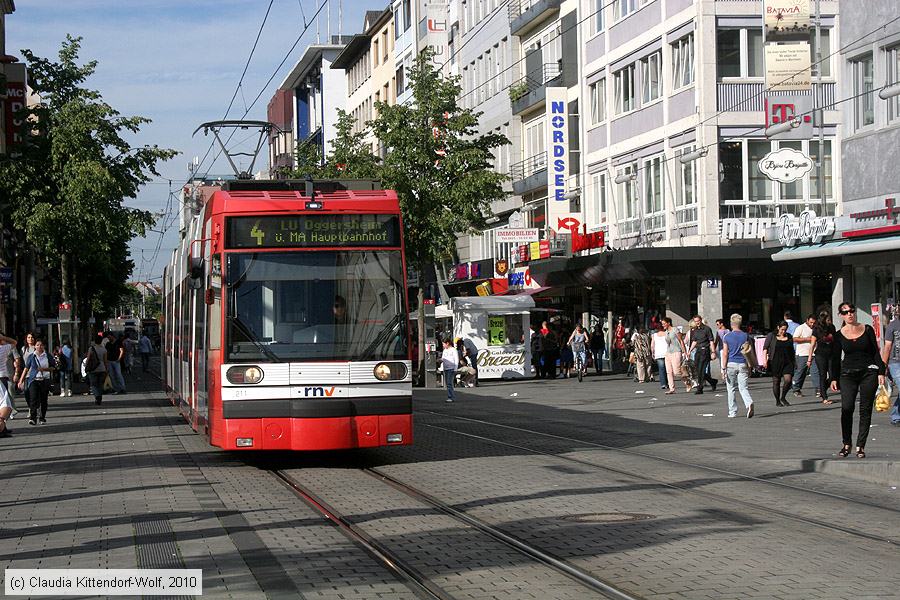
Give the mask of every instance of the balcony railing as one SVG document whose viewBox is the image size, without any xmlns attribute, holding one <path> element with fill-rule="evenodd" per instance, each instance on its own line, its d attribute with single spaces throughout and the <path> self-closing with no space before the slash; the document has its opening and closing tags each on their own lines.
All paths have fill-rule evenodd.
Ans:
<svg viewBox="0 0 900 600">
<path fill-rule="evenodd" d="M 520 114 L 544 100 L 546 93 L 545 86 L 561 76 L 561 66 L 559 62 L 543 64 L 539 70 L 535 70 L 512 84 L 509 88 L 509 93 L 513 114 Z"/>
<path fill-rule="evenodd" d="M 522 30 L 526 28 L 537 19 L 551 12 L 557 10 L 560 6 L 563 0 L 511 0 L 508 6 L 508 15 L 512 34 L 516 35 Z"/>
<path fill-rule="evenodd" d="M 521 181 L 535 174 L 541 170 L 547 168 L 547 156 L 546 152 L 542 152 L 536 155 L 519 162 L 512 164 L 510 168 L 510 176 L 513 181 Z"/>
<path fill-rule="evenodd" d="M 764 82 L 718 82 L 717 87 L 717 111 L 750 112 L 764 111 L 764 101 L 766 97 Z M 824 83 L 826 111 L 832 109 L 834 104 L 836 83 Z M 796 91 L 779 93 L 788 96 L 813 96 L 814 102 L 817 97 L 817 91 L 814 87 L 811 91 Z"/>
</svg>

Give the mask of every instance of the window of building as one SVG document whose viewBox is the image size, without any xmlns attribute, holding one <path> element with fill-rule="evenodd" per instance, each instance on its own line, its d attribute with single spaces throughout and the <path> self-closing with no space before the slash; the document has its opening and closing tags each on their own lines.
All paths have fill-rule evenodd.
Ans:
<svg viewBox="0 0 900 600">
<path fill-rule="evenodd" d="M 643 189 L 645 220 L 645 226 L 648 231 L 656 231 L 665 228 L 664 196 L 663 187 L 663 173 L 664 161 L 662 155 L 643 160 L 642 168 L 643 174 Z"/>
<path fill-rule="evenodd" d="M 373 66 L 377 66 L 379 63 L 379 58 L 380 54 L 379 49 L 379 39 L 374 39 L 372 45 L 373 43 L 373 53 L 372 51 L 373 59 Z"/>
<path fill-rule="evenodd" d="M 411 0 L 403 0 L 402 4 L 403 10 L 403 31 L 406 31 L 410 29 L 412 16 L 411 13 Z"/>
<path fill-rule="evenodd" d="M 886 85 L 892 85 L 900 83 L 900 46 L 895 46 L 886 50 Z M 888 118 L 889 121 L 900 120 L 900 96 L 896 96 L 887 100 Z"/>
<path fill-rule="evenodd" d="M 673 78 L 673 89 L 678 89 L 689 85 L 694 82 L 694 34 L 691 33 L 686 36 L 676 41 L 672 44 Z"/>
<path fill-rule="evenodd" d="M 388 36 L 388 32 L 386 30 L 381 33 L 382 47 L 383 52 L 382 57 L 382 62 L 386 62 L 388 58 L 389 54 Z"/>
<path fill-rule="evenodd" d="M 634 80 L 635 66 L 632 64 L 618 71 L 614 74 L 614 78 L 616 110 L 616 114 L 622 114 L 635 109 L 635 97 Z"/>
<path fill-rule="evenodd" d="M 682 155 L 695 151 L 695 146 L 691 145 L 676 150 L 674 163 L 676 172 L 675 187 L 675 219 L 677 224 L 682 225 L 697 222 L 697 176 L 696 161 L 682 163 L 679 159 Z"/>
<path fill-rule="evenodd" d="M 404 71 L 403 65 L 400 65 L 396 70 L 395 76 L 396 86 L 396 90 L 398 95 L 402 94 L 405 90 L 405 86 Z"/>
<path fill-rule="evenodd" d="M 659 98 L 661 94 L 662 79 L 661 74 L 661 50 L 650 55 L 640 61 L 641 68 L 642 98 L 643 104 L 647 104 Z"/>
<path fill-rule="evenodd" d="M 543 116 L 523 124 L 524 138 L 524 158 L 527 159 L 546 154 L 546 136 L 544 128 L 545 120 Z"/>
<path fill-rule="evenodd" d="M 403 32 L 402 23 L 402 9 L 401 5 L 397 5 L 393 11 L 395 39 L 400 37 Z"/>
<path fill-rule="evenodd" d="M 592 174 L 591 176 L 590 199 L 588 208 L 590 212 L 589 217 L 591 223 L 600 224 L 606 223 L 607 219 L 607 174 L 603 172 Z"/>
<path fill-rule="evenodd" d="M 854 114 L 853 116 L 855 129 L 859 129 L 874 123 L 874 70 L 873 55 L 870 53 L 851 61 L 851 70 L 852 74 Z"/>
<path fill-rule="evenodd" d="M 629 15 L 653 0 L 615 0 L 613 4 L 613 12 L 614 20 L 617 21 Z"/>
<path fill-rule="evenodd" d="M 603 11 L 607 3 L 606 0 L 593 0 L 592 6 L 594 10 L 594 15 L 591 21 L 593 28 L 592 33 L 598 33 L 604 30 L 604 18 Z"/>
<path fill-rule="evenodd" d="M 636 179 L 629 179 L 623 183 L 617 184 L 616 194 L 617 198 L 617 213 L 615 217 L 619 236 L 626 236 L 639 232 L 640 228 L 639 213 L 639 199 Z M 632 163 L 621 167 L 616 170 L 616 178 L 636 174 L 638 164 Z"/>
<path fill-rule="evenodd" d="M 606 116 L 606 89 L 605 78 L 597 81 L 589 85 L 589 95 L 591 122 L 593 124 L 598 124 L 605 120 Z"/>
<path fill-rule="evenodd" d="M 764 50 L 763 37 L 761 28 L 719 28 L 716 36 L 717 52 L 717 75 L 719 79 L 734 77 L 732 78 L 764 77 Z"/>
<path fill-rule="evenodd" d="M 817 175 L 816 167 L 802 179 L 787 184 L 771 181 L 758 170 L 758 161 L 770 152 L 783 148 L 790 148 L 800 151 L 816 160 L 818 151 L 818 141 L 788 140 L 783 141 L 744 139 L 719 143 L 720 183 L 720 218 L 758 218 L 775 219 L 786 213 L 797 214 L 808 205 L 812 206 L 820 216 L 835 214 L 835 199 L 833 195 L 831 140 L 826 140 L 823 173 L 825 182 L 826 202 L 823 208 L 819 197 Z"/>
<path fill-rule="evenodd" d="M 822 56 L 821 69 L 823 77 L 831 77 L 832 72 L 831 67 L 831 39 L 830 29 L 821 28 L 822 52 Z M 815 65 L 817 60 L 816 53 L 816 36 L 814 28 L 811 28 L 810 39 L 811 65 Z"/>
</svg>

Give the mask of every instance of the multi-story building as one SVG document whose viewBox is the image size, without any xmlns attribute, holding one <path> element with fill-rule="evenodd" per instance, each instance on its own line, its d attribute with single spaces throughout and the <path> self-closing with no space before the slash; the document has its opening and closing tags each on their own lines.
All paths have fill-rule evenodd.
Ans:
<svg viewBox="0 0 900 600">
<path fill-rule="evenodd" d="M 396 82 L 396 102 L 407 103 L 411 97 L 411 92 L 408 88 L 408 73 L 415 59 L 417 51 L 417 25 L 422 11 L 416 0 L 394 0 L 391 5 L 394 27 L 394 62 Z"/>
<path fill-rule="evenodd" d="M 900 173 L 896 166 L 900 160 L 900 9 L 898 3 L 845 0 L 840 3 L 842 13 L 853 17 L 843 19 L 832 49 L 835 54 L 832 64 L 840 78 L 839 105 L 844 116 L 841 126 L 840 153 L 841 176 L 839 184 L 842 197 L 842 217 L 836 219 L 834 228 L 821 244 L 797 246 L 780 250 L 774 257 L 778 261 L 806 263 L 828 261 L 836 262 L 843 284 L 835 290 L 834 305 L 846 299 L 856 304 L 859 318 L 864 322 L 875 322 L 880 316 L 882 324 L 895 312 L 900 296 L 900 198 Z"/>
<path fill-rule="evenodd" d="M 812 210 L 821 218 L 840 214 L 840 150 L 842 111 L 834 103 L 841 71 L 836 51 L 839 32 L 838 2 L 822 1 L 822 72 L 810 89 L 775 95 L 766 89 L 762 1 L 721 0 L 521 0 L 508 5 L 515 77 L 508 84 L 460 61 L 465 90 L 478 90 L 471 102 L 480 109 L 498 88 L 508 95 L 511 117 L 521 121 L 510 167 L 514 203 L 520 201 L 526 226 L 539 228 L 551 252 L 564 250 L 566 237 L 603 231 L 606 248 L 528 261 L 529 272 L 546 306 L 557 307 L 578 319 L 623 317 L 632 324 L 647 324 L 655 313 L 667 313 L 682 321 L 697 312 L 710 320 L 735 311 L 760 328 L 769 328 L 784 309 L 803 314 L 831 301 L 840 284 L 840 270 L 833 259 L 810 263 L 772 262 L 773 250 L 759 245 L 763 232 L 784 216 Z M 757 167 L 762 158 L 780 149 L 800 151 L 811 160 L 812 169 L 795 182 L 781 183 L 767 178 Z M 767 108 L 789 104 L 804 119 L 803 138 L 791 133 L 766 136 Z M 509 252 L 485 236 L 482 240 L 497 257 L 520 263 L 533 252 Z M 489 13 L 473 6 L 473 21 L 478 24 Z M 824 140 L 821 181 L 818 170 L 820 137 Z M 811 62 L 816 60 L 815 34 L 810 35 Z M 468 260 L 485 257 L 487 252 L 469 251 Z M 824 120 L 814 117 L 818 106 L 825 106 Z"/>
<path fill-rule="evenodd" d="M 344 109 L 347 96 L 347 88 L 344 75 L 341 71 L 331 69 L 331 65 L 353 36 L 332 36 L 331 43 L 309 45 L 279 87 L 279 92 L 287 92 L 291 105 L 292 120 L 290 141 L 292 150 L 301 144 L 317 144 L 322 156 L 328 156 L 336 133 L 337 109 Z M 278 102 L 278 91 L 272 101 Z M 282 155 L 286 148 L 280 148 Z"/>
<path fill-rule="evenodd" d="M 353 36 L 333 62 L 330 68 L 343 70 L 346 75 L 346 110 L 354 119 L 356 132 L 367 131 L 366 141 L 371 145 L 373 153 L 381 155 L 383 151 L 378 142 L 368 129 L 367 123 L 376 117 L 375 105 L 379 102 L 394 104 L 397 98 L 398 76 L 394 54 L 395 35 L 394 30 L 395 24 L 393 11 L 389 7 L 382 11 L 367 11 L 364 20 L 363 33 Z"/>
</svg>

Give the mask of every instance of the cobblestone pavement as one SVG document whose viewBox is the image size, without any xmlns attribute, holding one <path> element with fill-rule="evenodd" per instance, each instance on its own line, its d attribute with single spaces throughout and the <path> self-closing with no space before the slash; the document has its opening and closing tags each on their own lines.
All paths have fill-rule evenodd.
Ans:
<svg viewBox="0 0 900 600">
<path fill-rule="evenodd" d="M 13 421 L 14 437 L 0 441 L 0 506 L 7 509 L 0 526 L 0 568 L 202 568 L 205 596 L 213 598 L 414 598 L 416 594 L 362 549 L 303 503 L 268 471 L 281 468 L 450 595 L 459 598 L 585 598 L 598 596 L 565 576 L 359 470 L 371 466 L 641 598 L 896 598 L 900 581 L 896 567 L 900 530 L 898 492 L 883 484 L 812 471 L 804 461 L 831 457 L 839 412 L 808 400 L 780 413 L 760 402 L 755 419 L 724 419 L 724 396 L 654 395 L 657 388 L 613 378 L 588 378 L 580 385 L 575 381 L 497 383 L 459 392 L 459 402 L 447 406 L 438 391 L 418 390 L 415 446 L 409 447 L 306 455 L 227 453 L 211 448 L 187 426 L 158 392 L 111 396 L 98 408 L 87 397 L 53 398 L 46 426 L 30 427 L 20 417 Z M 886 464 L 898 457 L 897 433 L 876 414 L 869 456 Z M 131 382 L 136 390 L 159 384 L 147 379 Z M 762 401 L 763 383 L 754 381 L 754 392 Z"/>
</svg>

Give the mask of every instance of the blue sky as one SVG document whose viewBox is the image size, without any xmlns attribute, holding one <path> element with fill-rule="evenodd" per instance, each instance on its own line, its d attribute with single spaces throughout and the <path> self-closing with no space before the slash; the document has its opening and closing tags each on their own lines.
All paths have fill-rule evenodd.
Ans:
<svg viewBox="0 0 900 600">
<path fill-rule="evenodd" d="M 133 145 L 157 145 L 178 150 L 181 154 L 158 169 L 165 179 L 172 179 L 174 190 L 187 178 L 187 163 L 195 156 L 204 156 L 211 138 L 190 135 L 200 123 L 222 118 L 237 84 L 268 5 L 267 0 L 16 0 L 16 12 L 7 17 L 7 52 L 21 58 L 20 50 L 27 47 L 40 56 L 55 57 L 66 33 L 83 37 L 81 59 L 99 61 L 97 72 L 87 85 L 100 91 L 107 102 L 124 114 L 145 116 L 153 120 L 133 141 Z M 258 46 L 229 118 L 241 118 L 247 104 L 253 101 L 303 28 L 304 16 L 309 20 L 322 0 L 275 0 Z M 131 248 L 136 265 L 134 279 L 157 278 L 177 241 L 177 225 L 164 236 L 154 265 L 153 260 L 160 237 L 157 232 L 133 241 Z M 246 118 L 264 120 L 269 98 L 308 44 L 316 42 L 316 26 L 313 22 L 300 44 Z M 389 2 L 369 0 L 344 0 L 342 33 L 349 34 L 360 31 L 364 10 L 382 10 Z M 147 185 L 129 205 L 152 211 L 164 211 L 169 192 L 166 181 Z M 330 11 L 332 35 L 338 33 L 339 3 L 335 0 L 324 8 L 318 25 L 322 41 L 326 39 Z M 226 173 L 231 172 L 225 160 L 220 158 L 209 172 Z"/>
</svg>

